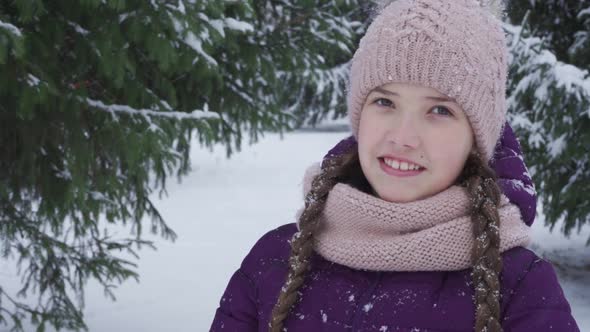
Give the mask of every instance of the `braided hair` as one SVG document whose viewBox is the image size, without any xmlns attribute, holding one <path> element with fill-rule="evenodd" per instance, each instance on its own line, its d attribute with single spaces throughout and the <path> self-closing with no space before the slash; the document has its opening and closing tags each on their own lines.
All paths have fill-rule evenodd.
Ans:
<svg viewBox="0 0 590 332">
<path fill-rule="evenodd" d="M 472 273 L 472 278 L 475 290 L 476 319 L 475 331 L 502 332 L 500 320 L 500 288 L 499 275 L 502 270 L 502 261 L 500 253 L 500 229 L 498 208 L 502 192 L 496 182 L 497 178 L 495 172 L 477 154 L 473 154 L 468 157 L 464 171 L 467 180 L 465 182 L 471 202 L 471 218 L 473 225 L 474 246 L 472 252 L 471 259 L 473 268 Z"/>
<path fill-rule="evenodd" d="M 468 158 L 457 183 L 467 188 L 471 203 L 470 211 L 475 242 L 472 253 L 472 278 L 475 290 L 475 332 L 501 332 L 500 315 L 500 290 L 499 275 L 502 269 L 502 263 L 499 249 L 500 245 L 499 220 L 498 208 L 501 192 L 496 182 L 496 175 L 478 153 L 473 152 Z M 347 183 L 367 193 L 373 192 L 370 185 L 362 172 L 357 149 L 353 147 L 349 152 L 326 159 L 319 174 L 313 179 L 310 190 L 306 195 L 304 208 L 299 218 L 299 232 L 295 233 L 291 241 L 291 251 L 289 259 L 289 269 L 285 283 L 281 290 L 277 301 L 272 311 L 269 327 L 269 332 L 280 332 L 291 308 L 298 300 L 298 290 L 304 282 L 305 276 L 310 267 L 310 258 L 313 251 L 313 236 L 319 225 L 319 217 L 325 205 L 330 190 L 339 182 Z"/>
</svg>

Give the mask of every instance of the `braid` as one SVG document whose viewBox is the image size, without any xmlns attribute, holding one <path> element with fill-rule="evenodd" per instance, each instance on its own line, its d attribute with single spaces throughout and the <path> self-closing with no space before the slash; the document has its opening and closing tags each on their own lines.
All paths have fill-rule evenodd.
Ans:
<svg viewBox="0 0 590 332">
<path fill-rule="evenodd" d="M 281 331 L 284 321 L 288 315 L 291 308 L 297 300 L 298 296 L 297 291 L 304 282 L 305 273 L 307 272 L 310 264 L 310 257 L 313 251 L 313 235 L 319 225 L 319 217 L 324 207 L 329 192 L 337 183 L 345 177 L 355 160 L 359 160 L 355 149 L 349 153 L 333 157 L 324 161 L 321 173 L 314 178 L 311 185 L 311 189 L 305 199 L 305 207 L 299 219 L 300 231 L 295 233 L 291 241 L 291 253 L 289 259 L 289 271 L 284 285 L 281 290 L 276 304 L 273 309 L 269 323 L 269 332 L 277 332 Z M 354 158 L 356 154 L 358 158 Z"/>
<path fill-rule="evenodd" d="M 502 332 L 500 321 L 500 288 L 499 275 L 502 270 L 502 262 L 499 249 L 500 245 L 499 216 L 497 207 L 499 206 L 501 195 L 500 189 L 496 183 L 496 174 L 478 154 L 471 154 L 467 160 L 463 176 L 471 199 L 471 216 L 475 243 L 472 254 L 473 271 L 472 276 L 475 289 L 476 320 L 475 332 Z"/>
<path fill-rule="evenodd" d="M 469 156 L 459 180 L 467 189 L 471 199 L 471 214 L 475 243 L 472 254 L 473 271 L 472 276 L 475 289 L 476 321 L 475 332 L 503 332 L 500 322 L 500 290 L 499 275 L 502 270 L 502 263 L 499 249 L 500 243 L 498 206 L 500 202 L 501 191 L 496 182 L 496 174 L 478 154 L 474 153 Z M 278 332 L 282 330 L 284 321 L 298 298 L 298 290 L 302 285 L 310 264 L 309 260 L 313 251 L 313 235 L 319 225 L 319 217 L 325 205 L 329 191 L 339 182 L 349 183 L 366 192 L 370 189 L 370 185 L 362 174 L 357 150 L 353 149 L 348 153 L 333 157 L 324 161 L 321 173 L 313 179 L 310 190 L 305 199 L 305 207 L 299 218 L 300 231 L 295 233 L 291 241 L 291 253 L 289 259 L 289 272 L 272 312 L 269 327 L 269 332 Z"/>
</svg>

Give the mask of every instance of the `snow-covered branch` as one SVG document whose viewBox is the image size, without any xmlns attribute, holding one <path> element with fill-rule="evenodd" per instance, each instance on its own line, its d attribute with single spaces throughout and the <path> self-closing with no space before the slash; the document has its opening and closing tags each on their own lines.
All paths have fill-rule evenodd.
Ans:
<svg viewBox="0 0 590 332">
<path fill-rule="evenodd" d="M 202 119 L 221 119 L 219 114 L 217 113 L 206 110 L 195 110 L 190 113 L 174 111 L 156 111 L 149 109 L 136 109 L 126 105 L 121 105 L 115 104 L 107 105 L 101 101 L 88 98 L 84 99 L 88 105 L 98 109 L 113 113 L 132 115 L 137 115 L 153 117 L 174 118 L 172 119 L 183 120 L 187 119 L 191 120 Z"/>
<path fill-rule="evenodd" d="M 22 37 L 22 34 L 20 30 L 15 26 L 9 23 L 3 22 L 4 21 L 0 21 L 0 28 L 6 29 L 7 30 L 13 34 L 18 37 Z"/>
<path fill-rule="evenodd" d="M 540 49 L 543 41 L 537 37 L 530 37 L 522 38 L 521 33 L 522 27 L 505 24 L 504 28 L 513 36 L 521 36 L 515 43 L 510 46 L 513 56 L 527 58 L 527 65 L 520 68 L 523 71 L 531 73 L 521 80 L 516 87 L 514 95 L 524 91 L 532 84 L 539 84 L 535 92 L 535 97 L 540 100 L 547 100 L 547 91 L 550 87 L 559 88 L 565 88 L 567 94 L 575 96 L 579 102 L 583 99 L 590 100 L 590 80 L 588 71 L 569 64 L 558 61 L 555 55 L 550 51 L 546 49 Z M 586 114 L 590 117 L 590 110 L 585 110 Z"/>
</svg>

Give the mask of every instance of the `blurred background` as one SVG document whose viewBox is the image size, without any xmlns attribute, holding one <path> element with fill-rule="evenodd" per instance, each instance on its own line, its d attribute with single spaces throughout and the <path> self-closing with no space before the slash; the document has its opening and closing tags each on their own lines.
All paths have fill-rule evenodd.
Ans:
<svg viewBox="0 0 590 332">
<path fill-rule="evenodd" d="M 346 118 L 345 94 L 350 60 L 374 12 L 375 4 L 365 0 L 216 0 L 83 0 L 76 2 L 57 0 L 10 0 L 0 2 L 0 289 L 0 331 L 70 330 L 109 331 L 207 331 L 228 280 L 258 238 L 277 226 L 295 221 L 295 213 L 303 204 L 301 181 L 306 167 L 351 133 Z M 508 1 L 504 27 L 509 50 L 508 118 L 519 139 L 539 197 L 532 250 L 553 263 L 581 330 L 590 330 L 590 83 L 590 1 L 570 0 Z"/>
</svg>

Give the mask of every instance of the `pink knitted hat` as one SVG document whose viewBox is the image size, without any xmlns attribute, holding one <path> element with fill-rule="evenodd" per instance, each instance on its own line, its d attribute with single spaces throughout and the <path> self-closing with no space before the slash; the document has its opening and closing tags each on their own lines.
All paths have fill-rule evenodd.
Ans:
<svg viewBox="0 0 590 332">
<path fill-rule="evenodd" d="M 481 4 L 481 0 L 397 0 L 385 6 L 370 25 L 353 57 L 347 99 L 348 111 L 353 133 L 357 139 L 361 111 L 366 98 L 372 89 L 391 82 L 414 84 L 433 88 L 454 99 L 464 110 L 474 131 L 477 147 L 486 161 L 490 160 L 505 121 L 506 107 L 505 93 L 507 74 L 507 62 L 508 52 L 500 20 Z"/>
</svg>

